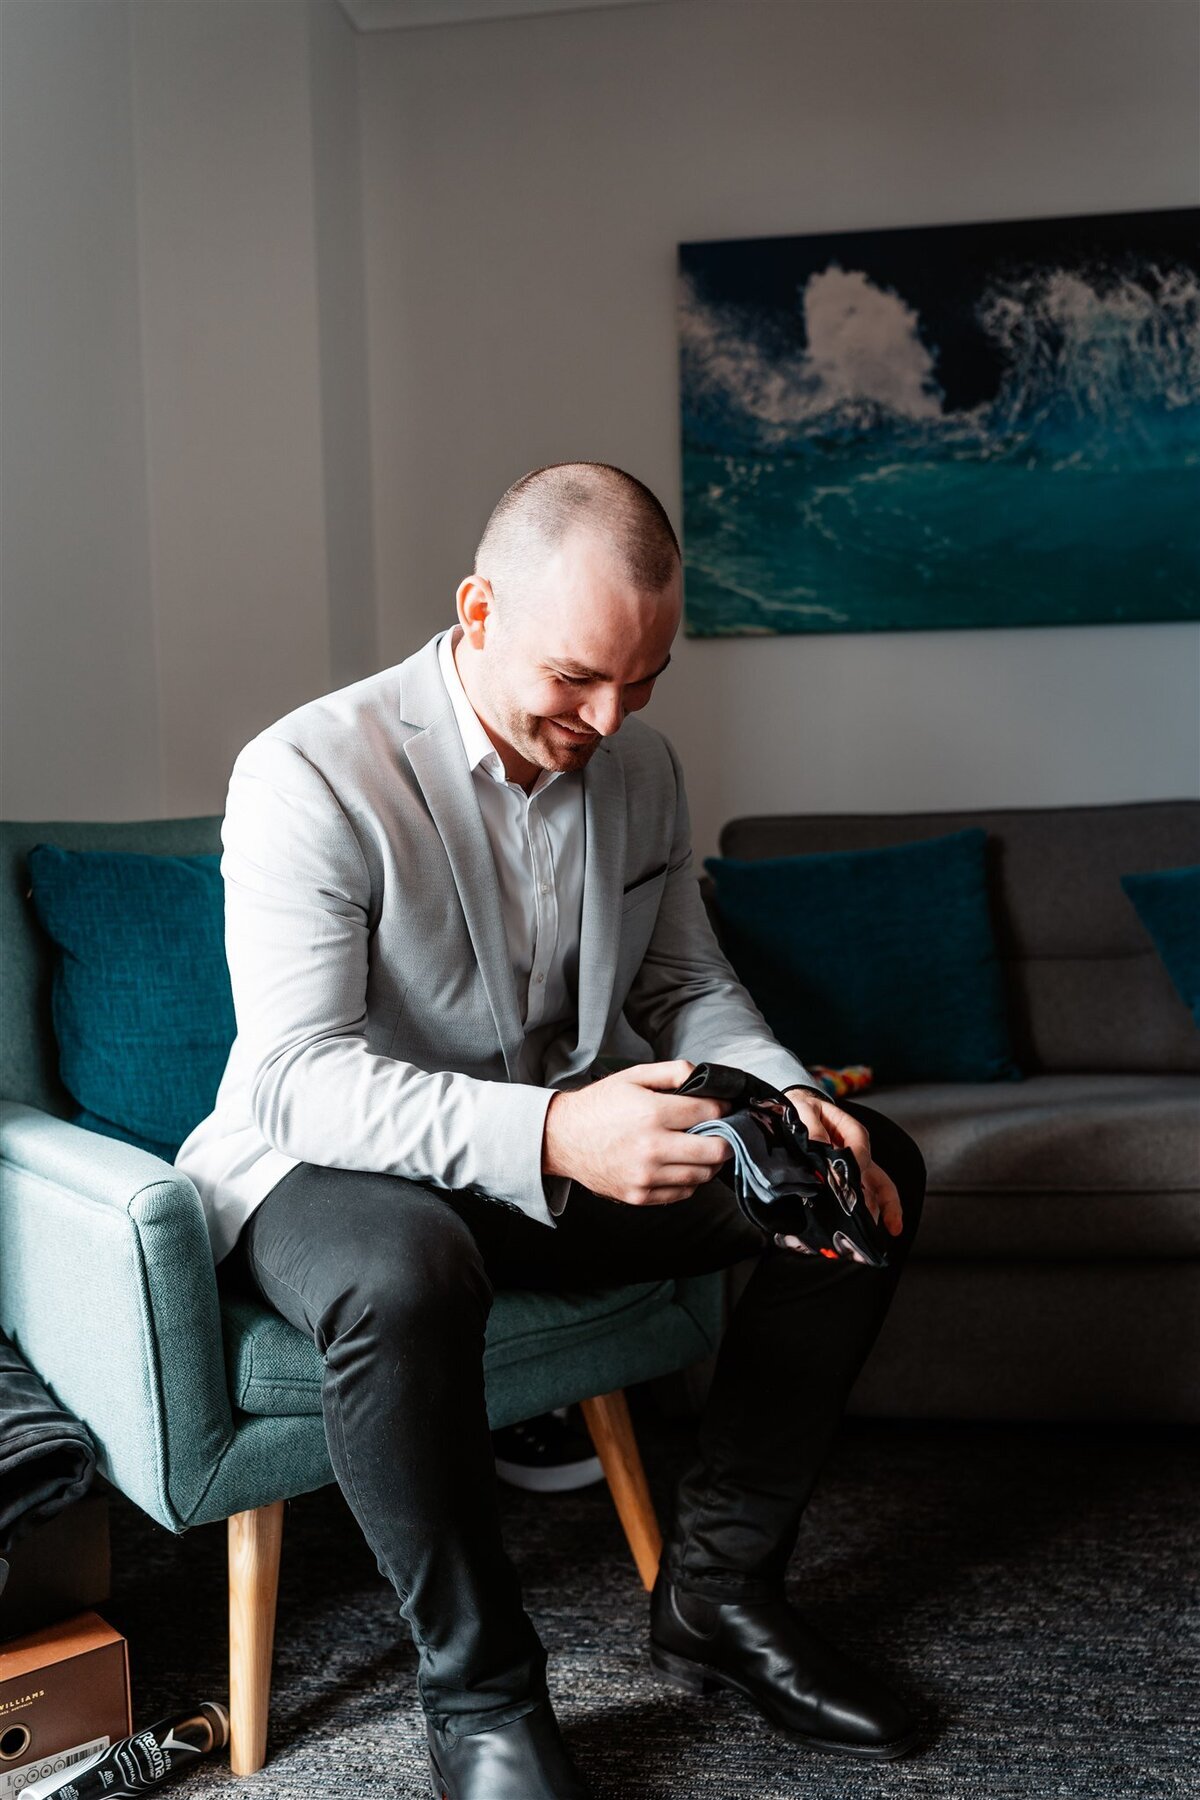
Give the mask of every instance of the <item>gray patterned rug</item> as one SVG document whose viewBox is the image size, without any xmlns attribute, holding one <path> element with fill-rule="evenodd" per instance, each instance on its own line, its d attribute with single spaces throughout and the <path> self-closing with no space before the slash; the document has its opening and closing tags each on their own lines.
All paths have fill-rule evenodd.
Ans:
<svg viewBox="0 0 1200 1800">
<path fill-rule="evenodd" d="M 889 1676 L 926 1725 L 926 1745 L 901 1761 L 875 1766 L 799 1748 L 772 1734 L 737 1696 L 696 1702 L 653 1680 L 645 1654 L 646 1603 L 604 1486 L 541 1497 L 503 1486 L 506 1540 L 521 1573 L 527 1605 L 550 1652 L 549 1678 L 559 1720 L 598 1800 L 754 1796 L 756 1800 L 967 1800 L 1135 1800 L 1200 1794 L 1200 1679 L 1197 1527 L 1200 1522 L 1200 1432 L 1163 1427 L 893 1423 L 846 1419 L 808 1509 L 790 1579 L 791 1595 L 821 1631 Z M 425 1800 L 422 1722 L 413 1684 L 414 1657 L 394 1601 L 336 1487 L 294 1501 L 287 1506 L 268 1763 L 256 1778 L 232 1778 L 225 1758 L 194 1767 L 170 1792 L 251 1800 L 377 1796 Z M 207 1526 L 175 1539 L 121 1500 L 113 1505 L 113 1600 L 102 1610 L 129 1637 L 135 1724 L 141 1725 L 201 1697 L 227 1697 L 223 1527 Z M 659 1513 L 664 1514 L 693 1429 L 688 1420 L 664 1419 L 646 1390 L 631 1397 Z"/>
</svg>

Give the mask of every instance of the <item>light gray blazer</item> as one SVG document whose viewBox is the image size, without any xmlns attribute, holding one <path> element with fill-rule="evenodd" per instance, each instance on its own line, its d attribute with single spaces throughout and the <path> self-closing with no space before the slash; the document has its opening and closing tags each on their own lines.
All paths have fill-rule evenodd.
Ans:
<svg viewBox="0 0 1200 1800">
<path fill-rule="evenodd" d="M 444 1188 L 469 1188 L 514 1205 L 552 1227 L 541 1170 L 544 1117 L 554 1090 L 585 1085 L 620 1012 L 662 1059 L 717 1060 L 743 1067 L 780 1087 L 818 1082 L 773 1036 L 715 942 L 694 870 L 681 765 L 669 741 L 635 714 L 597 748 L 582 773 L 586 838 L 576 1026 L 549 1045 L 542 1088 L 515 1079 L 523 1035 L 492 854 L 436 654 L 441 631 L 402 662 L 297 708 L 254 738 L 235 759 L 222 829 L 226 948 L 238 1029 L 212 1112 L 182 1143 L 175 1164 L 198 1188 L 218 1262 L 258 1202 L 297 1163 L 388 1172 Z"/>
</svg>

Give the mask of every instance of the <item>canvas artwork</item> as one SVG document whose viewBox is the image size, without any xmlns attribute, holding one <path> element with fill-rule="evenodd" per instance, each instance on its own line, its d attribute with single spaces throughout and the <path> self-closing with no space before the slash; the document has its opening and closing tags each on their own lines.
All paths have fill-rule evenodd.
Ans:
<svg viewBox="0 0 1200 1800">
<path fill-rule="evenodd" d="M 686 635 L 699 636 L 1200 619 L 1200 209 L 682 244 L 678 250 Z"/>
</svg>

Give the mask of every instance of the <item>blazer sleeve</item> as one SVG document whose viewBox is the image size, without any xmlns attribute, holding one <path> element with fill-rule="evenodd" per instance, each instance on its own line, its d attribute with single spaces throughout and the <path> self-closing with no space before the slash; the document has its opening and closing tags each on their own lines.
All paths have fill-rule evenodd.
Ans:
<svg viewBox="0 0 1200 1800">
<path fill-rule="evenodd" d="M 675 817 L 667 877 L 648 948 L 629 990 L 624 1009 L 628 1021 L 662 1059 L 684 1058 L 692 1062 L 717 1061 L 746 1070 L 780 1089 L 800 1085 L 825 1093 L 819 1082 L 791 1052 L 779 1044 L 722 951 L 711 926 L 693 864 L 690 819 L 682 769 L 673 745 L 663 736 L 675 777 Z"/>
<path fill-rule="evenodd" d="M 545 1224 L 554 1224 L 541 1169 L 544 1118 L 554 1090 L 424 1068 L 370 1052 L 365 1036 L 371 901 L 369 871 L 357 834 L 321 772 L 291 742 L 262 736 L 245 747 L 234 764 L 222 832 L 226 946 L 238 1035 L 247 1060 L 252 1117 L 266 1142 L 286 1155 L 318 1165 L 380 1171 L 451 1189 L 471 1189 L 514 1205 Z"/>
</svg>

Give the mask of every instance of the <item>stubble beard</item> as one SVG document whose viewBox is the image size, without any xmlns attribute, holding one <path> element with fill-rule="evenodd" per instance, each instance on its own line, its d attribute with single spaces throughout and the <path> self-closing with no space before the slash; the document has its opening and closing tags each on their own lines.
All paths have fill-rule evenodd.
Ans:
<svg viewBox="0 0 1200 1800">
<path fill-rule="evenodd" d="M 528 763 L 537 768 L 554 772 L 567 772 L 584 767 L 602 740 L 598 733 L 576 742 L 569 741 L 555 726 L 555 722 L 539 716 L 516 711 L 503 702 L 496 707 L 501 731 L 506 740 Z"/>
<path fill-rule="evenodd" d="M 556 722 L 529 715 L 522 715 L 520 727 L 522 736 L 514 745 L 527 760 L 541 768 L 557 771 L 568 771 L 581 768 L 588 762 L 601 741 L 598 733 L 572 743 L 556 726 Z"/>
</svg>

